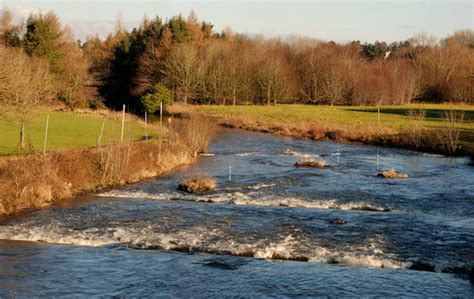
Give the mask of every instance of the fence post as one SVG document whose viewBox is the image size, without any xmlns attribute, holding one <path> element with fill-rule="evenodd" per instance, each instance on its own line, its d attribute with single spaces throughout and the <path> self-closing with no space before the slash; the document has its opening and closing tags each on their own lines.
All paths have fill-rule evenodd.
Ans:
<svg viewBox="0 0 474 299">
<path fill-rule="evenodd" d="M 123 106 L 122 117 L 121 134 L 120 142 L 122 143 L 124 138 L 124 129 L 125 115 L 125 111 L 126 105 L 124 104 Z"/>
<path fill-rule="evenodd" d="M 145 137 L 147 141 L 148 139 L 148 135 L 147 120 L 147 113 L 145 110 Z"/>
<path fill-rule="evenodd" d="M 160 130 L 162 130 L 162 125 L 163 109 L 163 101 L 161 101 L 160 104 Z"/>
<path fill-rule="evenodd" d="M 378 125 L 378 130 L 380 126 L 380 106 L 378 106 L 377 109 Z"/>
<path fill-rule="evenodd" d="M 102 124 L 102 125 L 99 136 L 98 135 L 97 146 L 99 147 L 101 146 L 102 136 L 103 138 L 103 133 L 105 125 L 105 119 Z"/>
<path fill-rule="evenodd" d="M 163 101 L 161 101 L 160 104 L 160 122 L 159 137 L 158 135 L 159 141 L 159 151 L 158 156 L 159 156 L 158 160 L 161 161 L 162 144 L 163 130 L 162 126 L 163 108 Z"/>
<path fill-rule="evenodd" d="M 48 134 L 49 122 L 49 113 L 46 118 L 45 134 L 43 150 L 43 154 L 46 153 L 47 143 Z"/>
</svg>

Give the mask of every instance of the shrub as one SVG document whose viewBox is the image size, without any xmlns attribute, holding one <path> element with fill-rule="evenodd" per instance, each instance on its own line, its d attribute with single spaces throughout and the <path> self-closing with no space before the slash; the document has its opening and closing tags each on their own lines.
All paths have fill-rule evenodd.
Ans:
<svg viewBox="0 0 474 299">
<path fill-rule="evenodd" d="M 187 121 L 183 122 L 178 122 L 174 125 L 172 129 L 172 135 L 176 135 L 176 140 L 180 140 L 186 147 L 192 151 L 194 156 L 205 151 L 209 143 L 215 135 L 217 128 L 215 122 L 211 119 L 206 117 L 196 116 L 191 116 Z"/>
<path fill-rule="evenodd" d="M 424 122 L 426 115 L 426 114 L 425 110 L 421 110 L 417 111 L 413 110 L 409 110 L 407 114 L 411 121 L 411 125 L 409 129 L 409 134 L 413 144 L 416 149 L 418 149 L 421 147 L 422 143 L 421 144 L 422 138 L 422 134 L 424 127 Z"/>
<path fill-rule="evenodd" d="M 445 124 L 444 128 L 442 128 L 441 133 L 441 138 L 440 142 L 445 151 L 451 154 L 455 154 L 459 147 L 459 140 L 461 128 L 460 127 L 464 120 L 464 111 L 448 110 L 444 112 Z"/>
<path fill-rule="evenodd" d="M 89 102 L 89 108 L 95 110 L 103 110 L 107 109 L 107 108 L 103 101 L 100 99 L 95 98 L 90 101 Z"/>
<path fill-rule="evenodd" d="M 173 98 L 172 94 L 169 89 L 164 86 L 160 84 L 156 84 L 150 91 L 150 92 L 145 95 L 141 97 L 141 101 L 144 111 L 150 113 L 154 113 L 159 111 L 161 101 L 165 105 L 169 105 L 173 103 Z"/>
</svg>

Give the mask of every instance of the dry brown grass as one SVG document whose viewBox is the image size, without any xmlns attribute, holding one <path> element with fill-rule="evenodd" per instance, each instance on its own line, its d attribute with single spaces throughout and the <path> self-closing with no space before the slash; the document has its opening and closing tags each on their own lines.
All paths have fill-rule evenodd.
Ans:
<svg viewBox="0 0 474 299">
<path fill-rule="evenodd" d="M 380 173 L 377 174 L 378 177 L 380 177 L 392 179 L 399 179 L 408 178 L 408 175 L 406 174 L 396 172 L 394 169 L 389 170 L 391 171 L 384 171 Z"/>
<path fill-rule="evenodd" d="M 307 160 L 299 161 L 295 163 L 295 167 L 303 167 L 318 168 L 322 168 L 326 166 L 326 162 L 324 160 L 320 159 L 318 160 Z"/>
<path fill-rule="evenodd" d="M 190 193 L 198 193 L 211 191 L 215 190 L 217 186 L 215 178 L 211 176 L 204 174 L 198 174 L 187 178 L 183 178 L 179 184 L 178 189 Z"/>
<path fill-rule="evenodd" d="M 175 125 L 174 123 L 172 133 L 173 138 L 183 144 L 187 147 L 192 151 L 194 156 L 196 156 L 206 150 L 209 143 L 212 139 L 216 132 L 217 126 L 215 122 L 208 117 L 193 115 L 185 121 L 178 121 Z"/>
<path fill-rule="evenodd" d="M 202 151 L 207 147 L 212 135 L 214 126 L 207 122 L 198 121 L 190 122 L 195 128 L 186 133 L 185 124 L 166 141 L 145 141 L 122 144 L 92 149 L 69 150 L 15 157 L 0 161 L 0 214 L 11 214 L 27 209 L 43 207 L 60 200 L 70 198 L 79 192 L 94 191 L 114 186 L 136 182 L 144 178 L 153 177 L 179 166 L 190 163 L 198 152 Z M 203 136 L 198 136 L 198 132 L 205 132 Z"/>
<path fill-rule="evenodd" d="M 464 111 L 448 110 L 444 111 L 445 122 L 445 126 L 441 131 L 441 137 L 440 141 L 442 146 L 448 153 L 453 154 L 459 149 L 459 140 L 461 128 L 460 127 L 464 120 Z"/>
</svg>

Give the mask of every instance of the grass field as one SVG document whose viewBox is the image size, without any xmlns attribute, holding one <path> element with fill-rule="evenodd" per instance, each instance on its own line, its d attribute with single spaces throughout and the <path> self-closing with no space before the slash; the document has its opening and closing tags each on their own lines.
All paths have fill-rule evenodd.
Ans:
<svg viewBox="0 0 474 299">
<path fill-rule="evenodd" d="M 335 123 L 347 125 L 367 125 L 374 126 L 378 124 L 377 107 L 339 106 L 292 105 L 262 106 L 217 106 L 203 105 L 196 107 L 197 111 L 210 115 L 221 117 L 242 115 L 257 116 L 264 120 L 275 121 L 286 123 L 304 122 L 320 122 Z M 380 106 L 381 117 L 380 120 L 382 126 L 386 126 L 390 127 L 403 129 L 409 126 L 408 118 L 407 114 L 410 109 L 421 109 L 425 110 L 427 114 L 425 124 L 428 127 L 441 127 L 444 121 L 443 111 L 451 109 L 464 111 L 466 121 L 462 125 L 462 130 L 474 130 L 474 106 L 430 104 L 412 104 L 414 105 L 392 106 Z"/>
<path fill-rule="evenodd" d="M 111 114 L 114 117 L 102 115 L 98 113 L 82 113 L 55 111 L 50 111 L 46 109 L 41 109 L 34 118 L 26 126 L 25 130 L 27 143 L 31 144 L 33 150 L 42 151 L 44 142 L 46 115 L 49 115 L 49 123 L 47 151 L 60 149 L 93 147 L 97 145 L 97 140 L 102 128 L 102 124 L 105 122 L 102 141 L 103 144 L 117 143 L 120 139 L 121 129 L 120 115 L 116 114 Z M 20 124 L 11 121 L 0 119 L 0 155 L 8 155 L 18 153 L 20 132 Z M 137 140 L 145 136 L 145 128 L 144 123 L 140 122 L 133 117 L 128 116 L 125 124 L 124 139 Z M 156 136 L 155 130 L 149 126 L 148 133 L 151 136 Z"/>
<path fill-rule="evenodd" d="M 334 127 L 340 126 L 350 130 L 352 128 L 360 130 L 366 128 L 375 128 L 378 124 L 378 115 L 376 107 L 340 106 L 294 105 L 282 105 L 273 106 L 214 106 L 204 105 L 195 107 L 193 110 L 209 115 L 221 118 L 230 118 L 234 117 L 243 118 L 247 117 L 251 120 L 272 125 L 279 125 L 318 124 L 326 125 Z M 396 131 L 401 131 L 409 128 L 412 124 L 407 114 L 412 109 L 422 109 L 426 111 L 426 118 L 424 123 L 425 129 L 438 129 L 445 126 L 444 110 L 457 110 L 464 111 L 464 122 L 459 126 L 461 131 L 461 146 L 468 148 L 474 148 L 474 105 L 421 104 L 410 104 L 412 105 L 384 106 L 380 106 L 380 126 L 386 128 Z"/>
</svg>

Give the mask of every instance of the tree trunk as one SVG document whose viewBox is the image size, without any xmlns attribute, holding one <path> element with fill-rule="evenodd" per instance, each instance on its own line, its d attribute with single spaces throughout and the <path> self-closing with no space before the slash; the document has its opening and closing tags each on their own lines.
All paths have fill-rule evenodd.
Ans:
<svg viewBox="0 0 474 299">
<path fill-rule="evenodd" d="M 184 99 L 184 104 L 187 104 L 187 94 L 185 94 Z"/>
<path fill-rule="evenodd" d="M 268 88 L 267 95 L 267 106 L 270 106 L 271 97 L 271 93 L 270 88 Z"/>
</svg>

